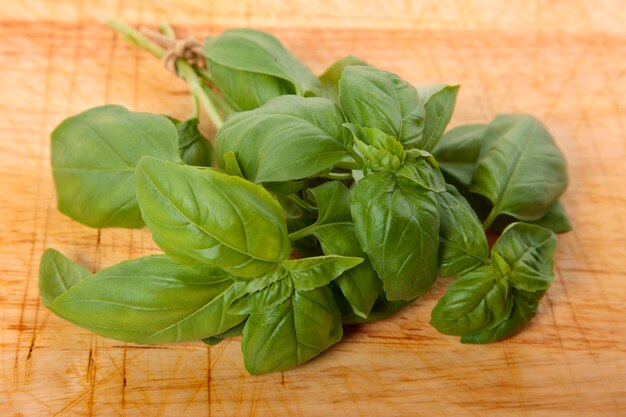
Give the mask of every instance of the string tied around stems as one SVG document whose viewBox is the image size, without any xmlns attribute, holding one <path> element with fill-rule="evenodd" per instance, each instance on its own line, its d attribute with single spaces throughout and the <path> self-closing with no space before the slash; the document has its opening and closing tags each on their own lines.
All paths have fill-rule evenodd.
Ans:
<svg viewBox="0 0 626 417">
<path fill-rule="evenodd" d="M 187 36 L 182 38 L 170 37 L 146 27 L 141 27 L 140 32 L 165 50 L 163 58 L 164 65 L 167 70 L 178 75 L 177 66 L 176 64 L 178 59 L 181 59 L 193 66 L 203 67 L 204 63 L 204 58 L 201 51 L 202 47 L 201 43 L 193 36 Z"/>
</svg>

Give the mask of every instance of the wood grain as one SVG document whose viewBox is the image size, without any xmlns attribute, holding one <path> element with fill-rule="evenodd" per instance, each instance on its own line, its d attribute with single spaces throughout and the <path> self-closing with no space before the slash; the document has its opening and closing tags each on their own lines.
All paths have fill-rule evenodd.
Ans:
<svg viewBox="0 0 626 417">
<path fill-rule="evenodd" d="M 626 414 L 626 186 L 626 30 L 626 12 L 619 1 L 397 1 L 192 1 L 130 1 L 30 0 L 0 3 L 0 319 L 0 390 L 4 396 L 2 416 L 167 416 L 171 415 L 246 416 L 326 416 L 336 411 L 346 416 L 400 415 L 615 416 Z M 505 342 L 487 346 L 466 346 L 436 332 L 427 324 L 432 306 L 449 282 L 442 280 L 428 295 L 395 318 L 349 331 L 344 341 L 316 360 L 294 371 L 253 377 L 245 374 L 238 338 L 210 348 L 198 343 L 141 347 L 97 337 L 57 318 L 41 306 L 37 289 L 38 262 L 44 248 L 55 247 L 94 271 L 122 260 L 158 251 L 146 230 L 87 229 L 58 213 L 49 165 L 49 133 L 60 120 L 88 107 L 115 102 L 137 110 L 168 113 L 182 118 L 192 110 L 184 85 L 151 57 L 125 44 L 103 25 L 112 16 L 134 24 L 157 24 L 166 20 L 201 37 L 236 25 L 271 30 L 319 73 L 334 59 L 352 52 L 415 83 L 444 82 L 463 85 L 452 124 L 489 121 L 496 113 L 529 112 L 543 120 L 568 158 L 572 182 L 564 201 L 575 231 L 559 237 L 556 266 L 557 278 L 529 329 Z"/>
</svg>

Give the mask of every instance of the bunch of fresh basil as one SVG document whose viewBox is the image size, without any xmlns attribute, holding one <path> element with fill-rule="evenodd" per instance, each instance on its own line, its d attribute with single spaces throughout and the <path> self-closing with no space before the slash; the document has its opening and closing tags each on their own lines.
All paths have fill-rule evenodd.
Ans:
<svg viewBox="0 0 626 417">
<path fill-rule="evenodd" d="M 558 199 L 568 186 L 565 159 L 544 127 L 529 115 L 500 115 L 487 125 L 466 125 L 444 132 L 454 109 L 458 87 L 441 85 L 415 87 L 395 75 L 349 57 L 335 63 L 319 78 L 269 34 L 251 30 L 230 30 L 205 42 L 206 69 L 196 69 L 202 88 L 226 117 L 215 138 L 215 150 L 199 132 L 197 118 L 181 121 L 159 115 L 134 112 L 112 105 L 91 109 L 63 121 L 52 133 L 52 165 L 60 212 L 91 227 L 148 227 L 163 254 L 123 262 L 92 274 L 51 248 L 42 255 L 39 292 L 46 307 L 62 318 L 105 337 L 136 343 L 163 343 L 202 340 L 210 344 L 240 333 L 246 369 L 251 373 L 271 372 L 297 366 L 315 357 L 342 338 L 342 325 L 384 319 L 429 290 L 438 276 L 458 276 L 433 310 L 431 324 L 441 333 L 461 336 L 463 342 L 486 343 L 512 336 L 529 322 L 553 278 L 554 233 L 571 229 Z M 485 230 L 503 231 L 490 250 Z"/>
</svg>

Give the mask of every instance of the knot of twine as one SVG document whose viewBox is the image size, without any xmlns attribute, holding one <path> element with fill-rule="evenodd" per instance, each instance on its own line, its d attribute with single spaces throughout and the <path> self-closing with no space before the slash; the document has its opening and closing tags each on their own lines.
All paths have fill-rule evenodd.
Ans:
<svg viewBox="0 0 626 417">
<path fill-rule="evenodd" d="M 194 36 L 189 36 L 182 38 L 171 38 L 146 27 L 142 27 L 139 31 L 165 50 L 163 60 L 165 68 L 177 75 L 176 60 L 182 59 L 194 66 L 203 66 L 204 60 L 201 49 L 201 45 Z"/>
</svg>

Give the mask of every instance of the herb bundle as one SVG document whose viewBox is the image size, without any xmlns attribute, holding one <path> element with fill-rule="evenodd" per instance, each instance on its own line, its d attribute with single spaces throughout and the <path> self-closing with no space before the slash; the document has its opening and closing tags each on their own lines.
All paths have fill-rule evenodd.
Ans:
<svg viewBox="0 0 626 417">
<path fill-rule="evenodd" d="M 46 250 L 41 261 L 39 286 L 43 304 L 60 317 L 105 337 L 136 343 L 163 343 L 202 340 L 210 345 L 240 333 L 246 369 L 253 374 L 292 368 L 314 358 L 342 338 L 342 325 L 385 319 L 428 291 L 438 277 L 458 277 L 433 309 L 431 323 L 441 333 L 460 336 L 462 342 L 487 343 L 511 337 L 534 317 L 539 301 L 553 280 L 554 233 L 571 229 L 559 200 L 567 185 L 566 161 L 543 125 L 529 115 L 499 115 L 491 123 L 461 126 L 444 132 L 454 109 L 458 87 L 437 84 L 415 87 L 397 76 L 349 56 L 337 62 L 318 78 L 270 34 L 252 30 L 230 30 L 205 40 L 198 60 L 197 44 L 167 57 L 179 76 L 188 82 L 196 113 L 184 121 L 161 115 L 133 112 L 116 105 L 97 107 L 64 120 L 52 133 L 52 167 L 60 212 L 90 227 L 148 227 L 163 254 L 126 261 L 93 274 L 53 249 Z M 159 42 L 116 21 L 110 25 L 135 44 L 162 58 L 168 54 Z M 197 128 L 202 107 L 217 128 L 213 147 Z M 162 26 L 161 37 L 176 44 L 170 26 Z M 501 233 L 490 249 L 486 232 Z"/>
</svg>

